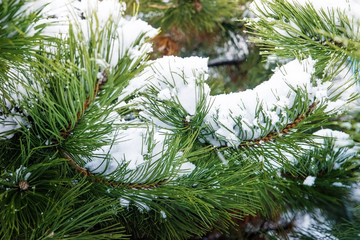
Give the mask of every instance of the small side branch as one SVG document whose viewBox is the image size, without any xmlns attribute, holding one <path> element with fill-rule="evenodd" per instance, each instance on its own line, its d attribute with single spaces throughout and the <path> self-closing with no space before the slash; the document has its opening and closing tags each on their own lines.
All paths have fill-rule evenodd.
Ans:
<svg viewBox="0 0 360 240">
<path fill-rule="evenodd" d="M 161 181 L 154 183 L 128 183 L 118 182 L 111 180 L 106 180 L 102 178 L 98 177 L 96 177 L 93 173 L 77 164 L 66 152 L 61 152 L 68 161 L 71 167 L 75 170 L 81 175 L 90 178 L 93 182 L 102 183 L 109 186 L 114 187 L 126 188 L 131 189 L 150 189 L 157 188 L 169 182 L 169 179 L 165 179 Z"/>
<path fill-rule="evenodd" d="M 306 113 L 298 116 L 297 117 L 293 122 L 286 125 L 280 132 L 274 131 L 270 133 L 263 137 L 256 139 L 243 141 L 238 147 L 239 148 L 251 147 L 260 145 L 267 142 L 271 141 L 287 133 L 292 129 L 294 128 L 307 117 L 313 112 L 317 105 L 317 103 L 313 102 L 310 106 Z M 228 146 L 220 146 L 219 149 L 226 148 L 228 148 Z"/>
<path fill-rule="evenodd" d="M 297 117 L 292 123 L 288 124 L 287 124 L 283 130 L 279 132 L 275 131 L 270 133 L 264 137 L 263 137 L 253 140 L 246 141 L 238 146 L 241 147 L 246 147 L 256 144 L 254 145 L 258 145 L 262 142 L 268 142 L 275 139 L 282 135 L 284 135 L 292 129 L 294 128 L 307 117 L 312 113 L 315 108 L 317 104 L 316 102 L 313 102 L 310 106 L 306 113 L 302 115 L 297 116 Z"/>
<path fill-rule="evenodd" d="M 60 136 L 64 139 L 65 139 L 71 134 L 72 128 L 73 130 L 80 121 L 83 116 L 92 103 L 92 101 L 97 95 L 99 91 L 100 93 L 101 88 L 108 80 L 108 76 L 106 70 L 104 70 L 102 74 L 102 78 L 98 80 L 95 86 L 94 91 L 92 94 L 92 97 L 91 95 L 87 97 L 85 101 L 82 109 L 77 113 L 76 117 L 76 121 L 74 125 L 73 126 L 70 122 L 65 131 L 60 132 Z M 55 141 L 58 142 L 58 140 Z"/>
</svg>

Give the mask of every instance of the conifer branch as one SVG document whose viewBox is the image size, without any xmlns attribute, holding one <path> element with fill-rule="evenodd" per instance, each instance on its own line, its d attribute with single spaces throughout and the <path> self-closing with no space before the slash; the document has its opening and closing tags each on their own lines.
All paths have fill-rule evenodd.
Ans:
<svg viewBox="0 0 360 240">
<path fill-rule="evenodd" d="M 165 179 L 161 181 L 153 183 L 124 183 L 118 182 L 111 180 L 104 180 L 103 178 L 97 177 L 96 178 L 95 174 L 88 170 L 82 167 L 73 160 L 65 151 L 61 151 L 64 156 L 68 161 L 70 166 L 80 174 L 88 178 L 92 178 L 91 179 L 93 182 L 102 183 L 109 186 L 114 187 L 126 188 L 131 189 L 150 189 L 157 188 L 169 182 L 169 179 Z"/>
<path fill-rule="evenodd" d="M 82 109 L 77 113 L 76 122 L 74 126 L 69 122 L 69 124 L 66 129 L 65 131 L 60 132 L 60 136 L 64 138 L 65 139 L 70 135 L 72 131 L 76 126 L 82 118 L 86 111 L 90 106 L 92 104 L 92 100 L 95 99 L 95 98 L 100 91 L 102 86 L 107 83 L 108 77 L 106 70 L 104 70 L 102 74 L 102 79 L 98 79 L 98 80 L 95 86 L 93 94 L 87 97 L 84 104 Z M 58 142 L 58 140 L 55 141 Z"/>
<path fill-rule="evenodd" d="M 76 171 L 80 174 L 84 176 L 92 179 L 92 181 L 105 184 L 114 187 L 125 187 L 131 189 L 147 189 L 156 188 L 168 182 L 168 179 L 154 183 L 146 184 L 148 183 L 121 183 L 109 180 L 105 180 L 99 177 L 95 177 L 95 174 L 76 163 L 74 159 L 69 156 L 65 151 L 61 150 L 60 151 L 68 161 L 69 165 Z M 96 97 L 108 80 L 108 75 L 105 69 L 102 73 L 102 78 L 98 80 L 95 86 L 93 94 L 87 97 L 85 101 L 82 109 L 77 114 L 76 118 L 76 122 L 73 127 L 70 122 L 66 130 L 61 132 L 59 136 L 62 136 L 64 140 L 70 135 L 72 131 L 81 120 L 83 116 L 87 110 L 93 102 Z M 58 141 L 56 139 L 56 144 Z"/>
<path fill-rule="evenodd" d="M 307 117 L 313 112 L 317 105 L 317 102 L 313 102 L 309 107 L 305 114 L 298 115 L 295 120 L 291 123 L 287 124 L 280 132 L 275 131 L 271 132 L 265 136 L 263 137 L 251 140 L 246 140 L 241 143 L 238 147 L 238 148 L 251 147 L 259 145 L 274 140 L 279 137 L 284 135 L 294 128 Z M 220 149 L 224 148 L 228 148 L 228 146 L 223 145 L 216 148 Z"/>
</svg>

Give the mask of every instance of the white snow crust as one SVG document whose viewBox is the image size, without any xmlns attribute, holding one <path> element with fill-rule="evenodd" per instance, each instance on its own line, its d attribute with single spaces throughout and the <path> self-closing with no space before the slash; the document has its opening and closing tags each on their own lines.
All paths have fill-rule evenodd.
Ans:
<svg viewBox="0 0 360 240">
<path fill-rule="evenodd" d="M 296 214 L 294 226 L 296 231 L 307 232 L 311 233 L 313 238 L 318 239 L 335 240 L 339 240 L 337 238 L 330 233 L 331 229 L 330 227 L 325 224 L 323 224 L 327 222 L 327 218 L 322 213 L 320 209 L 315 209 L 314 214 L 311 214 L 299 212 Z M 296 238 L 290 235 L 289 239 L 292 240 L 297 240 L 300 238 Z"/>
<path fill-rule="evenodd" d="M 108 145 L 101 148 L 94 152 L 93 153 L 94 157 L 90 161 L 86 163 L 85 168 L 94 173 L 100 173 L 108 176 L 115 173 L 121 167 L 127 164 L 127 170 L 139 170 L 139 167 L 143 167 L 147 164 L 154 163 L 160 160 L 168 149 L 167 145 L 168 143 L 166 139 L 166 132 L 162 131 L 157 131 L 151 130 L 145 126 L 139 126 L 137 127 L 127 128 L 114 133 L 115 141 L 112 145 Z M 181 176 L 190 173 L 195 169 L 195 165 L 189 162 L 184 162 L 177 168 L 178 172 L 177 176 Z M 103 160 L 106 155 L 110 156 L 107 160 Z M 181 157 L 181 152 L 179 152 L 177 157 Z M 159 161 L 157 164 L 161 164 Z"/>
<path fill-rule="evenodd" d="M 303 183 L 305 185 L 309 186 L 313 186 L 315 182 L 316 178 L 315 176 L 307 176 Z"/>
<path fill-rule="evenodd" d="M 211 96 L 209 87 L 206 83 L 207 73 L 206 59 L 195 57 L 188 58 L 170 57 L 163 57 L 152 62 L 141 75 L 133 79 L 125 90 L 125 96 L 135 91 L 146 92 L 149 88 L 156 89 L 154 98 L 161 100 L 169 100 L 175 102 L 185 110 L 187 114 L 183 116 L 185 120 L 196 114 L 196 110 L 200 99 L 205 98 L 209 108 L 202 124 L 208 129 L 204 131 L 204 140 L 215 146 L 219 146 L 224 144 L 235 147 L 245 140 L 252 140 L 264 135 L 264 127 L 267 132 L 277 131 L 294 120 L 288 116 L 287 109 L 296 109 L 295 102 L 299 100 L 300 91 L 307 94 L 306 99 L 300 101 L 327 103 L 326 112 L 346 110 L 347 100 L 354 89 L 350 88 L 344 98 L 332 99 L 338 92 L 350 84 L 350 76 L 342 76 L 333 83 L 322 81 L 313 77 L 315 61 L 310 58 L 302 61 L 294 60 L 276 69 L 272 77 L 267 81 L 252 89 L 241 92 Z M 140 97 L 132 101 L 139 104 L 138 108 L 143 109 L 142 116 L 152 121 L 160 127 L 169 129 L 173 127 L 163 122 L 156 116 L 148 112 L 147 99 Z"/>
<path fill-rule="evenodd" d="M 68 0 L 56 0 L 52 1 L 48 0 L 42 0 L 38 1 L 30 2 L 23 8 L 25 12 L 33 11 L 45 6 L 42 11 L 44 18 L 35 24 L 33 28 L 29 30 L 29 36 L 36 32 L 35 27 L 45 23 L 50 25 L 43 30 L 43 35 L 67 38 L 69 31 L 69 25 L 72 24 L 76 32 L 81 35 L 85 41 L 90 41 L 91 33 L 91 28 L 93 32 L 100 31 L 109 26 L 110 23 L 113 23 L 112 30 L 112 36 L 108 36 L 107 39 L 101 39 L 109 42 L 111 56 L 107 63 L 110 66 L 116 66 L 120 58 L 127 54 L 130 58 L 135 60 L 152 51 L 152 47 L 151 43 L 145 41 L 145 39 L 152 38 L 158 34 L 158 30 L 152 27 L 146 22 L 135 18 L 137 17 L 125 18 L 123 15 L 126 8 L 126 4 L 117 0 L 105 0 L 101 1 L 95 0 L 82 1 Z M 101 61 L 106 59 L 107 52 L 104 48 L 99 54 L 99 60 Z M 135 41 L 139 39 L 139 43 Z M 56 49 L 51 50 L 56 52 Z"/>
</svg>

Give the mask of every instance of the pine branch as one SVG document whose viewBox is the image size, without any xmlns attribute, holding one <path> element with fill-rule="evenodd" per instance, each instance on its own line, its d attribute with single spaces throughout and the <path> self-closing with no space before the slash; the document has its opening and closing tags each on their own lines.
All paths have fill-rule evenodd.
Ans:
<svg viewBox="0 0 360 240">
<path fill-rule="evenodd" d="M 69 123 L 69 124 L 64 131 L 61 131 L 59 135 L 65 140 L 72 133 L 72 129 L 75 129 L 78 124 L 81 120 L 83 116 L 86 112 L 97 96 L 101 89 L 106 83 L 108 79 L 108 75 L 105 69 L 102 73 L 102 79 L 98 79 L 98 80 L 94 88 L 94 90 L 93 94 L 89 96 L 85 99 L 84 104 L 80 111 L 76 114 L 76 120 L 74 124 Z M 56 145 L 59 141 L 57 138 L 56 140 L 53 141 Z"/>
<path fill-rule="evenodd" d="M 313 102 L 308 109 L 305 114 L 299 115 L 297 116 L 293 122 L 286 125 L 280 132 L 276 131 L 270 133 L 263 137 L 256 139 L 245 141 L 238 146 L 240 148 L 249 147 L 253 147 L 267 142 L 272 141 L 286 134 L 291 130 L 293 129 L 313 112 L 317 105 L 317 103 Z M 219 148 L 228 148 L 228 146 L 219 146 L 221 147 L 216 147 Z"/>
<path fill-rule="evenodd" d="M 147 183 L 121 183 L 114 181 L 105 180 L 102 178 L 98 177 L 90 171 L 82 167 L 73 160 L 66 152 L 62 151 L 62 153 L 68 161 L 69 165 L 76 171 L 83 176 L 89 178 L 94 182 L 102 183 L 109 186 L 114 187 L 126 188 L 131 189 L 150 189 L 157 188 L 169 182 L 169 180 L 167 179 L 157 182 L 151 184 Z"/>
<path fill-rule="evenodd" d="M 358 20 L 350 14 L 346 13 L 345 9 L 350 9 L 350 5 L 344 2 L 342 6 L 336 4 L 332 7 L 329 7 L 324 4 L 314 4 L 304 1 L 299 2 L 295 1 L 280 0 L 272 1 L 266 1 L 256 0 L 251 6 L 252 10 L 258 15 L 260 21 L 249 20 L 248 26 L 252 31 L 253 36 L 250 40 L 262 46 L 263 54 L 267 55 L 273 53 L 280 57 L 287 58 L 294 58 L 303 59 L 309 56 L 317 59 L 317 74 L 329 75 L 330 80 L 342 69 L 344 65 L 349 65 L 346 59 L 353 56 L 352 52 L 356 51 L 355 45 L 349 43 L 359 41 L 359 27 Z M 342 41 L 345 37 L 346 42 Z"/>
</svg>

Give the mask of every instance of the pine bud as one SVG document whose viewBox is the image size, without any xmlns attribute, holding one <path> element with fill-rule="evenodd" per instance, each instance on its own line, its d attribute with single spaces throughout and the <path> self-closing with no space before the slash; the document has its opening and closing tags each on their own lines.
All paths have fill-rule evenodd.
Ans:
<svg viewBox="0 0 360 240">
<path fill-rule="evenodd" d="M 19 189 L 23 191 L 27 191 L 29 187 L 29 183 L 26 181 L 20 181 L 18 185 L 19 185 Z"/>
</svg>

